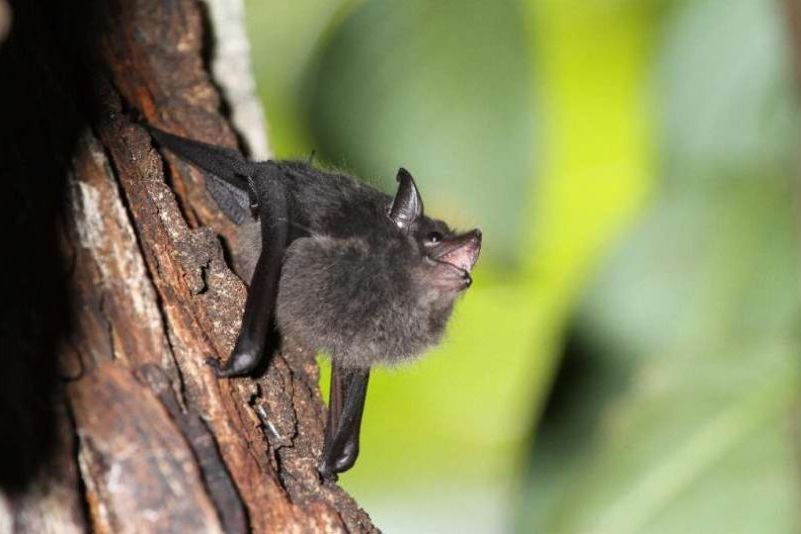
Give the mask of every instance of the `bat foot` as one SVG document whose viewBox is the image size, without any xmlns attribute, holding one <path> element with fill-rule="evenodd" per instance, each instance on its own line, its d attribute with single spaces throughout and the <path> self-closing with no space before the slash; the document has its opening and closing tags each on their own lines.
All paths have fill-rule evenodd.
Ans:
<svg viewBox="0 0 801 534">
<path fill-rule="evenodd" d="M 220 364 L 219 360 L 211 357 L 205 359 L 205 363 L 213 369 L 218 378 L 226 378 L 245 375 L 248 374 L 255 369 L 259 362 L 259 358 L 250 354 L 244 353 L 236 353 L 224 364 Z"/>
<path fill-rule="evenodd" d="M 344 449 L 338 456 L 334 456 L 331 451 L 325 450 L 323 454 L 323 459 L 319 465 L 318 470 L 323 480 L 336 482 L 338 478 L 338 474 L 347 471 L 352 468 L 355 463 L 358 456 L 358 447 L 351 442 L 345 445 Z"/>
<path fill-rule="evenodd" d="M 328 482 L 334 483 L 338 481 L 338 474 L 332 470 L 332 466 L 327 465 L 325 462 L 321 462 L 317 467 L 318 473 L 323 483 Z"/>
<path fill-rule="evenodd" d="M 225 366 L 220 364 L 220 363 L 216 358 L 212 357 L 207 357 L 204 361 L 206 365 L 212 368 L 215 374 L 219 378 L 227 377 L 226 376 Z"/>
<path fill-rule="evenodd" d="M 323 481 L 330 482 L 337 482 L 339 474 L 348 470 L 355 464 L 355 458 L 350 459 L 345 457 L 341 457 L 333 462 L 325 460 L 318 465 L 318 471 Z"/>
</svg>

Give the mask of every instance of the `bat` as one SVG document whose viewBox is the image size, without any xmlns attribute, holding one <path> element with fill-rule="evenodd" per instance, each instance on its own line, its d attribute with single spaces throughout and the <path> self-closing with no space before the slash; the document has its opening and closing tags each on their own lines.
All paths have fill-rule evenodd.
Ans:
<svg viewBox="0 0 801 534">
<path fill-rule="evenodd" d="M 284 161 L 249 162 L 237 151 L 188 139 L 145 125 L 158 144 L 207 173 L 206 186 L 222 210 L 241 226 L 257 219 L 261 236 L 252 243 L 248 293 L 240 330 L 231 356 L 223 366 L 214 358 L 207 360 L 220 378 L 250 374 L 268 354 L 268 336 L 274 329 L 330 356 L 332 363 L 329 404 L 323 454 L 317 469 L 326 481 L 353 467 L 359 452 L 359 436 L 370 369 L 376 365 L 393 365 L 416 357 L 440 341 L 457 298 L 472 284 L 471 273 L 480 253 L 482 236 L 479 228 L 459 234 L 442 221 L 425 216 L 421 197 L 411 173 L 402 168 L 397 173 L 398 188 L 393 198 L 346 174 L 316 168 L 308 162 Z"/>
</svg>

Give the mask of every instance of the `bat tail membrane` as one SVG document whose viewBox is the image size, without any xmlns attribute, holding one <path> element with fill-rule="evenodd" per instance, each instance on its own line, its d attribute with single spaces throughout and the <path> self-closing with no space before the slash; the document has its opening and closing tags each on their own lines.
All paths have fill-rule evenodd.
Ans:
<svg viewBox="0 0 801 534">
<path fill-rule="evenodd" d="M 148 125 L 144 125 L 159 145 L 170 150 L 178 156 L 231 185 L 246 192 L 250 191 L 248 177 L 252 177 L 255 172 L 255 165 L 247 161 L 237 151 L 196 141 L 171 134 Z"/>
</svg>

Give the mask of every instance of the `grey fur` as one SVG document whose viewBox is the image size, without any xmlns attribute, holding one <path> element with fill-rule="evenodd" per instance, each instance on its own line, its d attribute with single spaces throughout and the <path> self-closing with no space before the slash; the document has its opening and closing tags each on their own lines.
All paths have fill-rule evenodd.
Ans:
<svg viewBox="0 0 801 534">
<path fill-rule="evenodd" d="M 295 240 L 286 251 L 278 291 L 276 318 L 280 330 L 328 354 L 342 366 L 349 368 L 368 368 L 377 364 L 396 364 L 417 356 L 440 341 L 458 295 L 463 287 L 464 273 L 456 273 L 431 259 L 426 253 L 424 238 L 435 229 L 445 237 L 454 235 L 445 223 L 422 216 L 413 221 L 409 228 L 399 228 L 388 215 L 394 198 L 377 191 L 348 175 L 318 170 L 298 162 L 277 162 L 293 199 L 291 208 L 306 235 Z"/>
<path fill-rule="evenodd" d="M 394 240 L 377 247 L 363 237 L 338 238 L 316 236 L 297 240 L 288 249 L 280 280 L 277 307 L 277 321 L 281 331 L 301 339 L 308 345 L 323 350 L 344 367 L 368 368 L 378 363 L 393 364 L 415 357 L 438 342 L 442 336 L 456 293 L 438 294 L 425 283 L 419 265 L 413 265 L 418 254 L 411 238 Z"/>
</svg>

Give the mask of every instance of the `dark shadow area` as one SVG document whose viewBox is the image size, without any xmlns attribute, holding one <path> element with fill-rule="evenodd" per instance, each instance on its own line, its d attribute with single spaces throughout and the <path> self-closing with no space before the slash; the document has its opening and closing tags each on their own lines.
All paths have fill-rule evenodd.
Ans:
<svg viewBox="0 0 801 534">
<path fill-rule="evenodd" d="M 533 445 L 528 457 L 535 459 L 530 464 L 535 470 L 541 462 L 537 458 L 546 458 L 551 454 L 563 456 L 578 455 L 592 444 L 605 409 L 626 388 L 620 386 L 629 384 L 629 371 L 616 359 L 604 354 L 574 321 L 566 335 L 558 369 L 544 409 L 529 441 Z"/>
<path fill-rule="evenodd" d="M 0 312 L 0 461 L 0 488 L 12 494 L 24 490 L 55 452 L 57 430 L 56 407 L 64 401 L 57 357 L 68 337 L 70 327 L 68 282 L 70 263 L 60 242 L 67 196 L 66 186 L 76 142 L 91 122 L 94 106 L 90 59 L 100 46 L 100 32 L 91 23 L 96 4 L 93 0 L 70 2 L 20 0 L 12 3 L 13 20 L 10 36 L 0 47 L 0 71 L 4 77 L 0 87 L 0 180 L 3 185 L 0 206 L 8 232 L 2 256 L 2 308 Z"/>
<path fill-rule="evenodd" d="M 569 324 L 553 384 L 543 411 L 531 425 L 530 446 L 525 459 L 525 481 L 523 490 L 526 507 L 520 509 L 517 519 L 519 531 L 547 531 L 554 526 L 540 521 L 546 510 L 557 510 L 570 515 L 570 503 L 566 500 L 578 473 L 587 468 L 601 436 L 604 415 L 609 407 L 631 384 L 631 373 L 624 357 L 609 354 L 580 322 L 575 319 Z"/>
<path fill-rule="evenodd" d="M 578 329 L 574 328 L 568 332 L 563 347 L 559 366 L 546 404 L 539 421 L 538 433 L 540 437 L 554 436 L 575 411 L 582 409 L 582 394 L 593 387 L 593 375 L 599 370 L 593 349 L 582 336 Z"/>
</svg>

